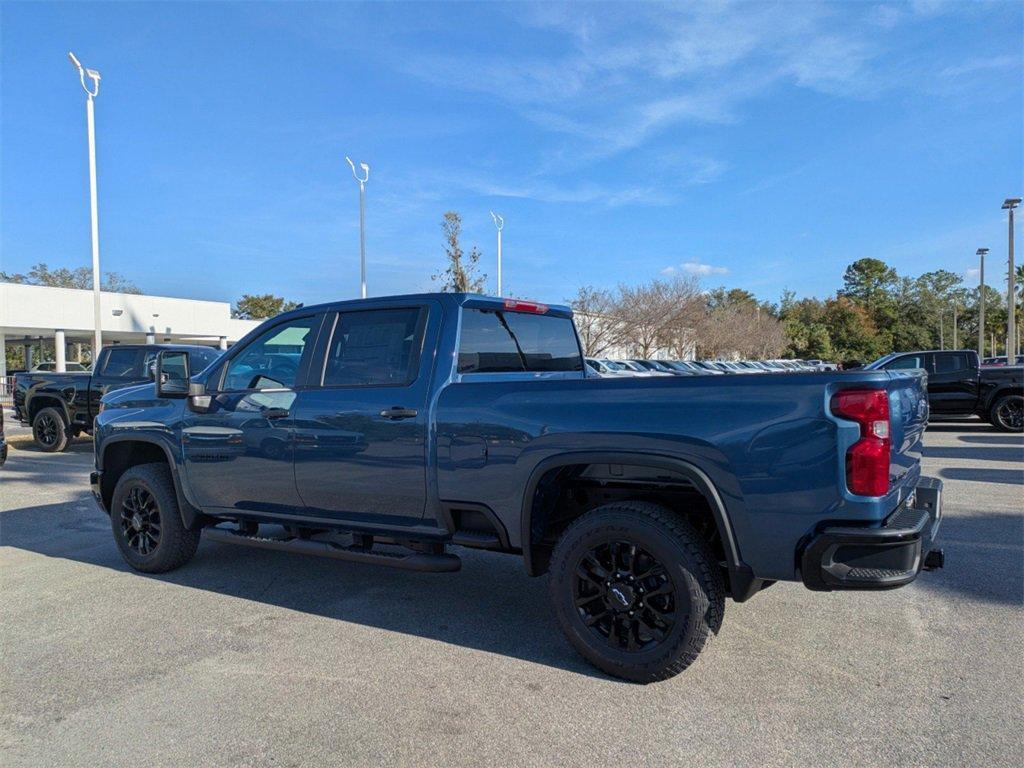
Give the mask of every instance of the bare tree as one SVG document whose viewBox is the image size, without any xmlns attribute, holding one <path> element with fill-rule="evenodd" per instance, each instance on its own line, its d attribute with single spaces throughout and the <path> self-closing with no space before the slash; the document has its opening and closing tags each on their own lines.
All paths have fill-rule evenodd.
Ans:
<svg viewBox="0 0 1024 768">
<path fill-rule="evenodd" d="M 434 275 L 432 279 L 441 283 L 442 291 L 479 293 L 483 291 L 487 275 L 478 273 L 481 251 L 474 245 L 468 254 L 464 254 L 460 243 L 462 222 L 460 213 L 448 210 L 443 216 L 442 227 L 444 237 L 447 266 L 443 272 Z"/>
<path fill-rule="evenodd" d="M 648 358 L 659 348 L 666 346 L 678 346 L 686 335 L 699 315 L 702 302 L 697 280 L 690 278 L 678 277 L 670 281 L 657 280 L 637 286 L 620 285 L 618 290 L 616 315 L 620 321 L 618 325 L 619 333 L 618 343 L 632 348 L 639 357 Z"/>
<path fill-rule="evenodd" d="M 569 301 L 574 311 L 574 320 L 587 357 L 599 357 L 615 344 L 621 334 L 616 299 L 609 291 L 589 286 L 579 287 L 575 297 Z"/>
</svg>

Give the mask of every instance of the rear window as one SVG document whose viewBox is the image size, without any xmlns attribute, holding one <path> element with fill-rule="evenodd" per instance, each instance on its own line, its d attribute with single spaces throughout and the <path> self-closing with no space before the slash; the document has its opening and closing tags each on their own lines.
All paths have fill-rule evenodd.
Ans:
<svg viewBox="0 0 1024 768">
<path fill-rule="evenodd" d="M 471 309 L 463 309 L 458 364 L 458 373 L 535 372 L 582 372 L 583 362 L 571 318 L 527 313 Z"/>
</svg>

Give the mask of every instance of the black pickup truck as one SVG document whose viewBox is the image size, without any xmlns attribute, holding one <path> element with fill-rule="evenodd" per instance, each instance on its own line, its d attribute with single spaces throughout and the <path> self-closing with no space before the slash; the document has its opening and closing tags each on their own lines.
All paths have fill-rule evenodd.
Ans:
<svg viewBox="0 0 1024 768">
<path fill-rule="evenodd" d="M 206 346 L 188 345 L 126 345 L 105 346 L 101 351 L 92 372 L 28 372 L 15 374 L 14 411 L 21 423 L 32 427 L 34 441 L 41 450 L 48 452 L 63 451 L 70 439 L 84 432 L 91 433 L 94 419 L 99 410 L 101 398 L 106 392 L 150 381 L 153 375 L 152 366 L 161 350 L 179 350 L 187 352 L 192 370 L 201 370 L 218 357 L 219 351 Z"/>
<path fill-rule="evenodd" d="M 932 350 L 894 353 L 883 357 L 866 366 L 867 370 L 895 370 L 924 369 L 928 375 L 927 389 L 931 415 L 936 416 L 959 415 L 977 415 L 1001 430 L 1019 432 L 1024 430 L 1024 365 L 992 367 L 979 365 L 979 356 L 974 350 Z"/>
</svg>

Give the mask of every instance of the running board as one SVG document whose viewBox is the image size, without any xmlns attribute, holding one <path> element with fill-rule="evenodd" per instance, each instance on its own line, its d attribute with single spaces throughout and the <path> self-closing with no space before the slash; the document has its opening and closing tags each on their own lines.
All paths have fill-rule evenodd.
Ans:
<svg viewBox="0 0 1024 768">
<path fill-rule="evenodd" d="M 281 539 L 247 535 L 226 529 L 211 527 L 203 530 L 203 538 L 220 543 L 243 545 L 257 548 L 324 557 L 346 561 L 382 565 L 400 569 L 425 572 L 453 572 L 461 569 L 461 561 L 458 556 L 448 553 L 394 553 L 376 552 L 360 547 L 347 547 L 333 542 L 296 538 Z"/>
</svg>

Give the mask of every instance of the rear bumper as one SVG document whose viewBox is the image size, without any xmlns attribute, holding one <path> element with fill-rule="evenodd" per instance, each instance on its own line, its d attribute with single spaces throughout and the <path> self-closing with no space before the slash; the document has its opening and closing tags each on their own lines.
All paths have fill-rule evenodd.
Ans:
<svg viewBox="0 0 1024 768">
<path fill-rule="evenodd" d="M 882 526 L 877 528 L 851 527 L 827 527 L 817 532 L 804 549 L 800 559 L 802 580 L 809 589 L 820 591 L 847 589 L 872 590 L 897 588 L 913 581 L 922 569 L 942 568 L 943 558 L 941 551 L 932 549 L 942 518 L 942 481 L 936 478 L 922 477 L 910 499 L 886 519 Z"/>
</svg>

